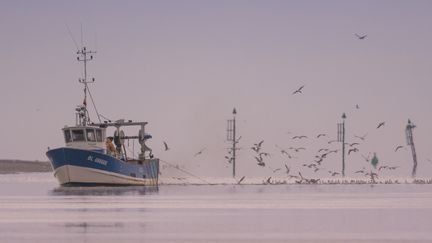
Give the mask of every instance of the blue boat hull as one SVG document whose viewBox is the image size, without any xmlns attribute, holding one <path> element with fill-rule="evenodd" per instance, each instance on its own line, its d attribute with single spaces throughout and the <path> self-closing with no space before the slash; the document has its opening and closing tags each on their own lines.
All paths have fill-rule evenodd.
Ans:
<svg viewBox="0 0 432 243">
<path fill-rule="evenodd" d="M 159 159 L 149 159 L 142 162 L 126 162 L 105 154 L 98 152 L 73 148 L 65 147 L 49 150 L 46 154 L 51 162 L 54 171 L 54 175 L 58 180 L 61 185 L 137 185 L 158 186 L 159 163 Z"/>
</svg>

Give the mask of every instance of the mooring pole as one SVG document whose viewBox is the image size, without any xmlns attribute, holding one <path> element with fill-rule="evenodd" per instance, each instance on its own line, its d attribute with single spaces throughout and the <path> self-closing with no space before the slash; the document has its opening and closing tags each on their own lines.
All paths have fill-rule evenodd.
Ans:
<svg viewBox="0 0 432 243">
<path fill-rule="evenodd" d="M 227 120 L 227 141 L 228 141 L 232 142 L 232 146 L 229 150 L 230 157 L 228 163 L 232 163 L 233 167 L 231 168 L 233 168 L 232 172 L 233 178 L 235 178 L 236 170 L 236 149 L 237 151 L 236 144 L 237 144 L 239 139 L 237 139 L 236 134 L 236 109 L 234 108 L 232 113 L 233 115 L 233 119 L 231 119 Z"/>
<path fill-rule="evenodd" d="M 408 123 L 405 130 L 406 134 L 407 145 L 410 145 L 411 147 L 412 154 L 413 158 L 413 166 L 412 175 L 413 179 L 416 175 L 417 163 L 417 158 L 414 144 L 413 137 L 412 128 L 413 130 L 416 126 L 412 123 L 411 123 L 410 119 L 408 119 Z"/>
<path fill-rule="evenodd" d="M 342 119 L 343 119 L 342 123 L 338 123 L 338 142 L 342 142 L 342 168 L 341 173 L 344 178 L 345 174 L 345 123 L 346 115 L 344 112 L 342 115 Z"/>
<path fill-rule="evenodd" d="M 235 118 L 236 114 L 236 110 L 234 107 L 233 112 L 233 143 L 232 148 L 233 158 L 232 163 L 233 161 L 233 178 L 235 178 L 236 166 L 236 142 L 237 144 L 236 135 L 236 122 Z"/>
</svg>

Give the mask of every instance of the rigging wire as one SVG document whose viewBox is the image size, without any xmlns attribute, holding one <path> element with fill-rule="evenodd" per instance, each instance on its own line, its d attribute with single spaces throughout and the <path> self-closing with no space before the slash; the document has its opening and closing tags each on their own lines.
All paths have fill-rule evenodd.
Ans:
<svg viewBox="0 0 432 243">
<path fill-rule="evenodd" d="M 211 184 L 211 183 L 205 180 L 200 177 L 193 174 L 192 173 L 178 167 L 164 160 L 160 159 L 159 160 L 159 161 L 164 163 L 175 169 L 179 170 L 179 171 L 191 176 L 202 181 L 207 184 Z M 125 146 L 128 151 L 131 152 L 128 145 L 128 147 Z M 136 155 L 132 152 L 133 157 Z"/>
<path fill-rule="evenodd" d="M 202 181 L 208 184 L 212 184 L 211 183 L 205 180 L 200 177 L 193 174 L 183 169 L 179 168 L 168 162 L 164 160 L 160 159 L 158 160 L 166 164 L 167 164 L 173 168 L 174 168 L 184 173 L 189 175 Z"/>
<path fill-rule="evenodd" d="M 99 114 L 100 116 L 101 117 L 108 121 L 110 121 L 112 120 L 108 118 L 101 114 Z"/>
<path fill-rule="evenodd" d="M 98 111 L 93 98 L 89 88 L 87 85 L 87 84 L 86 82 L 87 90 L 88 92 L 94 108 L 98 118 L 99 122 L 100 124 L 101 122 L 100 115 Z"/>
<path fill-rule="evenodd" d="M 138 158 L 138 154 L 135 154 L 135 152 L 130 150 L 129 145 L 127 147 L 125 146 L 129 153 L 132 154 L 132 159 L 134 159 Z M 129 142 L 129 139 L 128 140 Z M 134 143 L 134 140 L 133 141 Z"/>
<path fill-rule="evenodd" d="M 98 52 L 98 46 L 97 43 L 98 45 L 97 33 L 96 31 L 95 36 L 95 52 Z"/>
<path fill-rule="evenodd" d="M 81 45 L 84 46 L 83 41 L 83 26 L 81 22 L 81 29 L 80 27 L 81 31 Z"/>
<path fill-rule="evenodd" d="M 79 51 L 79 47 L 74 37 L 73 36 L 73 35 L 68 25 L 65 23 L 66 26 L 69 34 L 77 49 L 77 51 Z"/>
</svg>

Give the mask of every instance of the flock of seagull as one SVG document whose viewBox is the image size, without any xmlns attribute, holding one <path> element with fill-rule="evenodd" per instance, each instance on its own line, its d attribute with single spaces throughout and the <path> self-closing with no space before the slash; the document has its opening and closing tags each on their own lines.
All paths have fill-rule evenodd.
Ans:
<svg viewBox="0 0 432 243">
<path fill-rule="evenodd" d="M 326 169 L 322 165 L 325 160 L 329 155 L 339 153 L 340 149 L 320 148 L 314 158 L 314 161 L 310 163 L 304 163 L 300 166 L 310 169 L 314 172 Z M 266 163 L 265 159 L 271 155 L 263 150 L 264 139 L 252 145 L 250 149 L 253 151 L 255 160 L 256 160 L 258 166 L 265 167 Z M 385 170 L 394 170 L 398 168 L 398 166 L 393 166 L 384 165 L 377 167 L 375 171 L 371 169 L 367 171 L 365 167 L 360 170 L 353 172 L 356 174 L 362 174 L 374 180 L 378 177 L 378 172 Z M 288 164 L 284 162 L 285 172 L 289 179 L 296 179 L 298 183 L 317 183 L 320 179 L 308 179 L 303 176 L 299 170 L 297 174 L 291 174 L 292 170 Z M 285 149 L 276 144 L 275 146 L 283 156 L 290 160 L 299 158 L 293 155 L 307 148 L 303 147 L 290 147 Z M 350 143 L 344 143 L 347 147 L 347 156 L 360 151 L 358 147 L 360 145 L 360 141 L 366 141 L 367 134 L 362 135 L 364 136 L 354 135 L 359 141 Z M 304 135 L 296 135 L 291 137 L 292 140 L 297 140 L 308 139 L 308 136 Z M 305 86 L 304 84 L 292 93 L 294 95 L 301 94 Z M 320 133 L 315 136 L 315 139 L 325 139 L 328 135 L 324 133 Z M 340 175 L 341 173 L 336 171 L 328 170 L 327 171 L 331 177 Z M 362 154 L 361 155 L 366 162 L 370 163 L 371 159 L 371 154 L 370 153 L 366 156 Z M 382 129 L 385 125 L 385 121 L 378 123 L 376 129 Z M 399 144 L 394 151 L 396 152 L 405 147 Z M 275 173 L 283 168 L 270 168 L 274 174 Z M 341 142 L 337 140 L 330 140 L 326 142 L 329 145 L 335 142 Z M 237 182 L 239 183 L 245 178 L 243 177 Z M 270 176 L 267 180 L 268 184 L 271 178 Z M 359 109 L 358 104 L 355 108 Z"/>
<path fill-rule="evenodd" d="M 274 173 L 281 171 L 285 168 L 285 173 L 288 179 L 295 179 L 297 183 L 316 183 L 321 179 L 309 179 L 304 177 L 300 171 L 294 174 L 288 162 L 283 163 L 284 167 L 280 168 L 273 168 L 266 163 L 266 160 L 272 155 L 269 153 L 263 150 L 264 140 L 261 140 L 249 147 L 252 151 L 257 166 L 264 168 L 265 167 L 269 168 Z M 336 154 L 340 152 L 340 150 L 327 147 L 325 148 L 320 148 L 315 155 L 314 160 L 310 163 L 303 163 L 301 166 L 308 170 L 312 170 L 314 173 L 319 171 L 326 170 L 330 177 L 334 177 L 342 174 L 339 172 L 326 169 L 323 165 L 326 159 L 332 154 Z M 374 169 L 367 169 L 364 167 L 360 170 L 353 172 L 356 174 L 361 174 L 369 178 L 373 181 L 378 177 L 378 173 L 385 170 L 396 170 L 399 166 L 380 165 L 382 166 L 377 167 L 373 164 Z M 298 159 L 297 153 L 307 148 L 303 147 L 294 147 L 284 148 L 276 144 L 275 146 L 286 160 Z M 349 156 L 360 151 L 358 147 L 360 143 L 365 141 L 368 134 L 367 133 L 362 136 L 358 135 L 353 135 L 359 141 L 351 143 L 344 143 L 347 147 L 347 155 Z M 293 95 L 301 95 L 304 91 L 306 85 L 302 85 L 291 93 Z M 361 154 L 362 158 L 369 164 L 374 160 L 371 157 L 371 152 L 367 155 Z M 224 156 L 228 163 L 232 163 L 233 160 L 232 149 L 228 150 L 229 155 Z M 326 133 L 320 133 L 313 137 L 322 141 L 328 137 Z M 296 135 L 291 137 L 292 140 L 299 140 L 308 139 L 308 136 L 304 135 Z M 385 127 L 386 123 L 383 121 L 377 124 L 376 129 L 381 129 Z M 360 35 L 356 33 L 355 36 L 360 40 L 364 40 L 368 35 Z M 193 155 L 195 157 L 201 155 L 205 150 L 207 148 L 203 148 Z M 395 147 L 394 152 L 397 152 L 405 146 L 399 145 Z M 325 142 L 330 146 L 333 142 L 341 142 L 338 140 L 329 140 Z M 165 141 L 163 141 L 165 150 L 166 151 L 170 149 Z M 236 182 L 239 184 L 247 177 L 243 176 Z M 272 177 L 268 177 L 265 183 L 271 184 Z M 360 109 L 360 107 L 357 103 L 354 108 Z M 238 143 L 239 138 L 236 142 Z"/>
<path fill-rule="evenodd" d="M 323 166 L 325 159 L 329 157 L 332 154 L 340 153 L 340 149 L 320 148 L 314 158 L 314 161 L 310 163 L 303 163 L 301 166 L 314 172 L 314 173 L 325 169 Z M 252 150 L 253 156 L 256 161 L 257 166 L 262 167 L 267 167 L 274 173 L 282 170 L 282 168 L 273 168 L 266 165 L 266 158 L 271 157 L 270 153 L 264 151 L 263 146 L 265 141 L 263 140 L 253 144 L 253 146 L 249 148 Z M 288 179 L 295 179 L 295 182 L 300 184 L 304 183 L 309 184 L 316 184 L 321 179 L 305 178 L 300 171 L 294 174 L 288 163 L 284 163 L 285 173 Z M 378 173 L 385 170 L 397 170 L 398 166 L 381 165 L 375 169 L 367 169 L 364 167 L 360 170 L 355 171 L 354 174 L 362 174 L 366 177 L 374 181 L 378 178 Z M 286 159 L 298 159 L 294 154 L 307 149 L 304 147 L 290 147 L 285 149 L 278 145 L 274 145 Z M 360 151 L 358 147 L 361 144 L 358 142 L 351 143 L 344 143 L 349 148 L 347 154 L 356 153 Z M 331 177 L 340 176 L 340 172 L 329 170 L 327 171 Z M 370 153 L 366 156 L 362 154 L 362 156 L 366 162 L 370 163 L 371 159 L 371 154 Z M 316 139 L 327 137 L 327 134 L 321 133 L 316 136 Z M 304 135 L 299 136 L 294 136 L 290 139 L 302 139 L 308 137 Z M 364 141 L 367 135 L 366 133 L 364 136 L 354 136 L 358 139 Z M 268 177 L 264 183 L 268 184 L 272 184 L 271 179 L 273 177 Z M 395 149 L 395 152 L 405 147 L 399 144 Z M 239 184 L 245 179 L 245 175 L 236 182 Z M 381 128 L 383 123 L 382 121 L 377 127 L 377 129 Z M 337 140 L 332 140 L 327 142 L 329 144 Z M 227 155 L 226 158 L 230 158 Z"/>
<path fill-rule="evenodd" d="M 314 172 L 326 169 L 322 165 L 326 158 L 333 153 L 335 154 L 340 152 L 340 149 L 320 148 L 314 158 L 314 161 L 310 163 L 304 163 L 300 166 L 310 169 Z M 250 147 L 254 154 L 253 156 L 259 167 L 265 167 L 266 163 L 265 158 L 270 157 L 270 153 L 263 151 L 264 140 L 261 140 Z M 368 170 L 364 167 L 360 170 L 353 172 L 356 174 L 362 174 L 367 177 L 370 177 L 373 182 L 378 177 L 378 173 L 385 170 L 397 170 L 398 166 L 381 165 L 381 166 Z M 296 179 L 296 183 L 317 183 L 320 179 L 308 179 L 303 176 L 299 170 L 297 174 L 292 174 L 291 166 L 284 162 L 285 172 L 289 179 Z M 278 145 L 274 145 L 279 149 L 280 153 L 288 159 L 296 159 L 299 157 L 293 156 L 298 152 L 307 149 L 304 147 L 290 147 L 285 149 Z M 354 153 L 358 153 L 360 150 L 358 147 L 361 141 L 365 141 L 368 134 L 367 133 L 362 136 L 354 135 L 359 141 L 351 143 L 344 143 L 347 147 L 347 154 L 348 156 Z M 305 85 L 302 85 L 291 94 L 294 95 L 302 94 L 304 90 Z M 297 140 L 308 139 L 308 136 L 304 135 L 296 135 L 291 137 L 292 140 Z M 327 171 L 331 177 L 341 175 L 341 173 L 336 171 L 328 170 Z M 366 162 L 371 163 L 371 152 L 367 156 L 362 154 L 361 155 Z M 386 125 L 385 120 L 377 124 L 376 129 L 381 129 Z M 320 133 L 315 136 L 316 139 L 322 139 L 328 136 L 324 133 Z M 269 167 L 274 174 L 283 168 L 273 168 Z M 394 150 L 396 152 L 403 148 L 403 145 L 397 145 Z M 328 140 L 327 144 L 331 144 L 335 142 L 341 142 L 337 140 Z M 270 183 L 271 177 L 269 177 L 265 182 Z M 239 183 L 244 180 L 244 176 L 237 182 Z M 359 39 L 363 39 L 367 36 L 359 36 Z M 359 105 L 357 104 L 355 109 L 359 109 Z M 227 159 L 232 159 L 228 156 L 226 156 Z"/>
</svg>

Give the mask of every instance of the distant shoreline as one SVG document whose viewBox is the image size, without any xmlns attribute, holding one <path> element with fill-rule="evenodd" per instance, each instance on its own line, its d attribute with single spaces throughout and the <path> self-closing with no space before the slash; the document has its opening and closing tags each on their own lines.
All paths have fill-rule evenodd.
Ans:
<svg viewBox="0 0 432 243">
<path fill-rule="evenodd" d="M 49 162 L 41 161 L 34 161 L 14 160 L 0 160 L 0 174 L 9 174 L 35 172 L 51 172 L 52 170 L 51 166 Z"/>
</svg>

